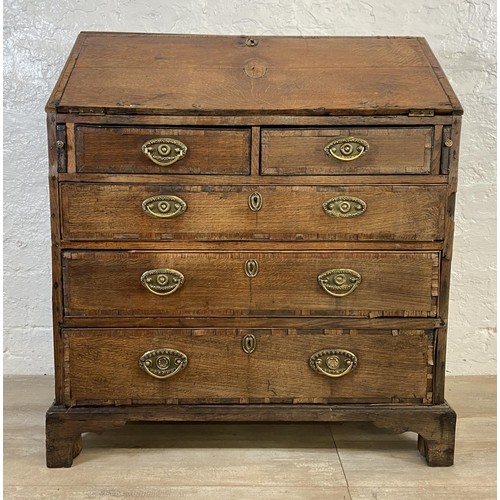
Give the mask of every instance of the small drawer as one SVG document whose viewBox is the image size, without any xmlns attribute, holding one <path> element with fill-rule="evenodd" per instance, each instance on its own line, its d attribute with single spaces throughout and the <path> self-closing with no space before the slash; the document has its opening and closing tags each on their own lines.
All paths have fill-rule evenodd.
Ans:
<svg viewBox="0 0 500 500">
<path fill-rule="evenodd" d="M 204 129 L 100 127 L 79 125 L 75 128 L 76 170 L 83 173 L 138 173 L 248 175 L 250 168 L 250 129 Z"/>
<path fill-rule="evenodd" d="M 203 252 L 93 251 L 67 251 L 63 253 L 64 315 L 85 317 L 98 316 L 143 317 L 152 315 L 160 317 L 247 316 L 344 316 L 373 317 L 378 316 L 435 317 L 437 309 L 439 254 L 434 252 L 290 251 L 255 251 L 238 252 L 210 251 Z"/>
<path fill-rule="evenodd" d="M 63 333 L 65 396 L 65 405 L 187 404 L 194 403 L 376 403 L 429 404 L 432 398 L 433 330 L 322 330 L 266 329 L 261 330 L 193 329 L 64 329 Z"/>
<path fill-rule="evenodd" d="M 395 174 L 430 174 L 433 131 L 433 127 L 403 128 L 375 128 L 323 129 L 262 129 L 262 159 L 261 172 L 266 175 L 372 175 Z"/>
<path fill-rule="evenodd" d="M 228 186 L 218 187 L 151 185 L 61 183 L 62 231 L 63 239 L 91 241 L 114 240 L 196 240 L 201 241 L 224 240 L 281 240 L 430 241 L 443 240 L 446 186 L 353 186 L 332 188 L 305 186 Z"/>
</svg>

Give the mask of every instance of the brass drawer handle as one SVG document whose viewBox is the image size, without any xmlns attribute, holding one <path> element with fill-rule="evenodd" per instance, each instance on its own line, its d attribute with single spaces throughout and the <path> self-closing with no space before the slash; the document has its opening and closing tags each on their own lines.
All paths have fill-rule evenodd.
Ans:
<svg viewBox="0 0 500 500">
<path fill-rule="evenodd" d="M 174 218 L 184 213 L 187 208 L 186 202 L 177 196 L 169 195 L 158 195 L 145 199 L 142 203 L 142 208 L 145 213 L 154 217 L 161 218 Z"/>
<path fill-rule="evenodd" d="M 309 365 L 311 369 L 320 374 L 333 378 L 338 378 L 348 374 L 350 372 L 357 366 L 357 357 L 352 352 L 341 349 L 325 349 L 312 354 L 309 360 Z"/>
<path fill-rule="evenodd" d="M 359 273 L 350 269 L 334 269 L 323 272 L 318 276 L 318 281 L 321 287 L 329 294 L 336 297 L 342 297 L 350 294 L 359 286 L 362 280 Z"/>
<path fill-rule="evenodd" d="M 331 217 L 344 218 L 348 218 L 361 215 L 366 211 L 367 207 L 366 203 L 362 200 L 358 198 L 350 196 L 338 196 L 325 201 L 322 205 L 324 212 Z"/>
<path fill-rule="evenodd" d="M 178 140 L 170 138 L 154 138 L 145 142 L 142 146 L 142 151 L 151 161 L 160 166 L 168 166 L 183 158 L 186 154 L 188 149 L 185 144 Z"/>
<path fill-rule="evenodd" d="M 262 196 L 259 192 L 255 192 L 251 194 L 250 194 L 248 198 L 248 205 L 251 211 L 256 212 L 260 211 L 263 203 Z"/>
<path fill-rule="evenodd" d="M 139 367 L 154 378 L 163 379 L 171 377 L 186 368 L 188 361 L 187 355 L 177 350 L 164 348 L 148 351 L 142 355 L 139 360 Z"/>
<path fill-rule="evenodd" d="M 330 141 L 324 148 L 324 150 L 328 156 L 343 161 L 352 161 L 367 153 L 369 149 L 369 145 L 368 142 L 362 139 L 353 137 L 349 137 L 345 138 Z"/>
<path fill-rule="evenodd" d="M 152 293 L 158 295 L 168 295 L 173 293 L 183 285 L 184 281 L 184 276 L 178 271 L 171 269 L 152 269 L 154 270 L 149 270 L 143 273 L 141 277 L 141 284 Z"/>
</svg>

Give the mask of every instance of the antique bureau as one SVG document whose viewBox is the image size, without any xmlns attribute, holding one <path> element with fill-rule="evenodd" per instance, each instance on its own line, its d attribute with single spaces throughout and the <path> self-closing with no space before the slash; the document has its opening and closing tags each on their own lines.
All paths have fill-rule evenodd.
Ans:
<svg viewBox="0 0 500 500">
<path fill-rule="evenodd" d="M 456 415 L 444 399 L 445 352 L 459 139 L 462 108 L 424 38 L 188 36 L 81 32 L 47 106 L 52 234 L 55 368 L 55 400 L 46 417 L 48 467 L 69 467 L 80 450 L 82 432 L 98 432 L 133 421 L 248 422 L 366 421 L 397 432 L 416 431 L 419 450 L 431 466 L 452 465 Z"/>
</svg>

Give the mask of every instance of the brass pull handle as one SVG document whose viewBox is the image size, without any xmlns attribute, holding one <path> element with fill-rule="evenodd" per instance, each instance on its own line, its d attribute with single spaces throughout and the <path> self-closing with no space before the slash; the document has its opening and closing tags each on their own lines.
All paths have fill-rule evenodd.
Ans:
<svg viewBox="0 0 500 500">
<path fill-rule="evenodd" d="M 345 138 L 330 141 L 324 148 L 324 150 L 328 156 L 343 161 L 352 161 L 367 153 L 369 149 L 369 145 L 368 142 L 362 139 L 353 137 L 349 137 Z"/>
<path fill-rule="evenodd" d="M 323 272 L 318 276 L 318 281 L 321 287 L 329 294 L 336 297 L 342 297 L 350 294 L 359 286 L 362 280 L 359 273 L 350 269 L 334 269 Z"/>
<path fill-rule="evenodd" d="M 139 360 L 139 367 L 154 378 L 163 379 L 171 377 L 186 368 L 188 361 L 187 355 L 177 350 L 164 348 L 148 351 L 142 355 Z"/>
<path fill-rule="evenodd" d="M 178 140 L 170 138 L 154 138 L 145 142 L 142 146 L 142 151 L 151 161 L 160 166 L 168 166 L 183 158 L 186 154 L 188 149 L 185 144 Z"/>
<path fill-rule="evenodd" d="M 346 375 L 354 369 L 357 365 L 357 357 L 352 352 L 341 349 L 325 349 L 312 354 L 309 360 L 309 365 L 312 370 L 320 374 L 333 378 L 337 378 Z"/>
<path fill-rule="evenodd" d="M 248 198 L 248 205 L 251 211 L 257 212 L 261 210 L 263 202 L 262 197 L 262 196 L 259 192 L 255 192 L 251 194 L 250 194 Z"/>
<path fill-rule="evenodd" d="M 344 218 L 348 218 L 361 215 L 366 211 L 367 207 L 366 203 L 362 200 L 358 198 L 349 196 L 338 196 L 325 201 L 322 205 L 324 212 L 331 217 Z"/>
<path fill-rule="evenodd" d="M 245 274 L 250 278 L 254 278 L 258 274 L 259 270 L 258 262 L 253 259 L 249 259 L 245 261 L 244 270 L 245 270 Z"/>
<path fill-rule="evenodd" d="M 142 208 L 145 213 L 154 217 L 161 218 L 174 218 L 184 213 L 187 208 L 186 202 L 177 196 L 169 195 L 159 195 L 148 198 L 142 202 Z"/>
<path fill-rule="evenodd" d="M 184 281 L 184 276 L 178 271 L 171 269 L 155 269 L 144 272 L 141 276 L 141 284 L 152 293 L 158 295 L 168 295 L 173 293 L 183 285 Z"/>
</svg>

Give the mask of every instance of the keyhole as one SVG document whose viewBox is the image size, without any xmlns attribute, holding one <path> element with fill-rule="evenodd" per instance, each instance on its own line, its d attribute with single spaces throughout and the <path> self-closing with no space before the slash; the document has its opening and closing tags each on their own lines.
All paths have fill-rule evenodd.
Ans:
<svg viewBox="0 0 500 500">
<path fill-rule="evenodd" d="M 250 209 L 251 210 L 255 212 L 259 211 L 262 207 L 262 196 L 259 192 L 255 192 L 251 194 L 250 195 L 248 199 L 248 205 Z"/>
<path fill-rule="evenodd" d="M 253 352 L 255 352 L 254 351 L 256 347 L 256 339 L 254 335 L 250 334 L 243 336 L 242 343 L 242 348 L 245 353 L 249 354 Z"/>
<path fill-rule="evenodd" d="M 251 278 L 255 277 L 258 273 L 259 268 L 258 265 L 257 261 L 253 259 L 250 259 L 245 262 L 245 272 L 247 276 Z"/>
</svg>

